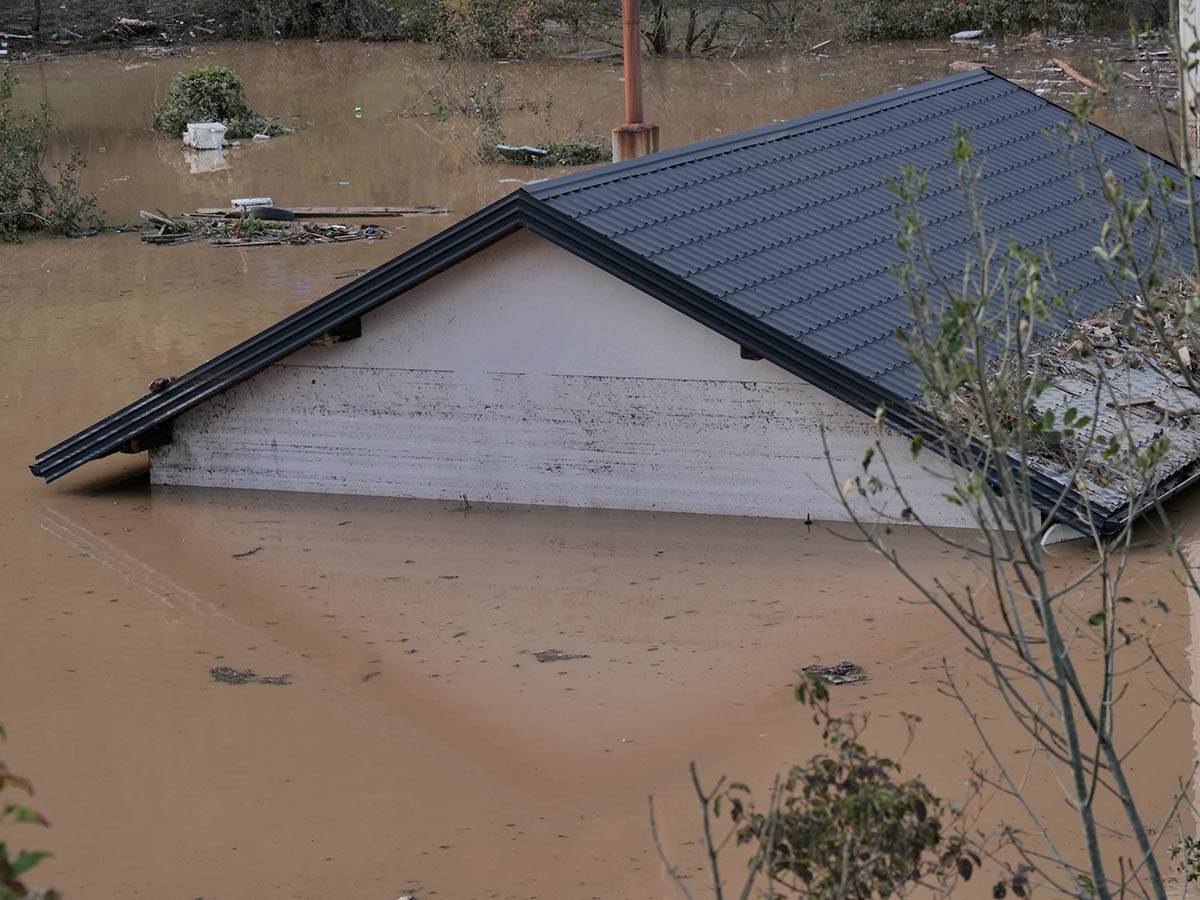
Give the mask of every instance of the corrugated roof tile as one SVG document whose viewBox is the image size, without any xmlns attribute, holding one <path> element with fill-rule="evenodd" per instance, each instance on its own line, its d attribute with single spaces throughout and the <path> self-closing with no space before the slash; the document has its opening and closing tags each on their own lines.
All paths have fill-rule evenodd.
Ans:
<svg viewBox="0 0 1200 900">
<path fill-rule="evenodd" d="M 898 396 L 914 399 L 919 394 L 895 333 L 910 316 L 894 272 L 905 260 L 896 242 L 898 200 L 892 186 L 907 165 L 926 171 L 928 184 L 919 205 L 935 266 L 955 275 L 977 252 L 951 152 L 959 132 L 969 133 L 982 169 L 977 194 L 983 223 L 998 246 L 1013 242 L 1031 249 L 1052 248 L 1062 289 L 1073 293 L 1070 308 L 1054 313 L 1061 324 L 1111 304 L 1115 298 L 1090 253 L 1103 216 L 1092 151 L 1124 181 L 1139 180 L 1148 167 L 1167 173 L 1171 168 L 1105 131 L 1092 129 L 1090 146 L 1073 143 L 1066 132 L 1071 114 L 987 72 L 888 100 L 888 98 L 619 166 L 593 175 L 575 176 L 532 189 L 546 203 L 738 310 L 756 316 L 782 336 L 839 361 Z"/>
</svg>

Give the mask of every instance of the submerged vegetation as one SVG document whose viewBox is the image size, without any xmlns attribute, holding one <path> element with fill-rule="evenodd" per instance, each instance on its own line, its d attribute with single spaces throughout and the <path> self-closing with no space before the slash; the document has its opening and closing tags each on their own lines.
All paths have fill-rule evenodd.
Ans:
<svg viewBox="0 0 1200 900">
<path fill-rule="evenodd" d="M 49 143 L 52 123 L 45 105 L 30 113 L 16 108 L 13 96 L 16 79 L 10 66 L 6 65 L 0 73 L 0 240 L 10 241 L 17 240 L 21 232 L 43 232 L 66 235 L 77 235 L 93 231 L 102 226 L 95 198 L 81 191 L 79 180 L 85 162 L 77 150 L 73 150 L 67 162 L 47 167 L 45 158 Z"/>
<path fill-rule="evenodd" d="M 490 75 L 476 81 L 460 66 L 451 66 L 438 84 L 427 90 L 420 100 L 406 111 L 404 115 L 430 115 L 445 123 L 452 118 L 461 118 L 473 123 L 478 160 L 485 163 L 508 162 L 542 167 L 590 165 L 611 160 L 611 145 L 606 139 L 585 135 L 583 120 L 577 120 L 574 132 L 563 137 L 546 139 L 534 147 L 506 147 L 512 136 L 506 132 L 505 115 L 510 110 L 532 115 L 536 131 L 546 134 L 550 132 L 549 115 L 555 101 L 550 93 L 542 100 L 506 100 L 505 80 L 499 75 Z"/>
<path fill-rule="evenodd" d="M 172 80 L 170 92 L 165 102 L 156 110 L 154 122 L 157 131 L 178 137 L 186 128 L 188 123 L 219 122 L 227 126 L 226 137 L 230 139 L 249 138 L 258 133 L 276 136 L 286 133 L 283 128 L 266 117 L 251 110 L 248 105 L 242 80 L 235 71 L 227 67 L 213 65 L 194 68 L 178 73 Z"/>
<path fill-rule="evenodd" d="M 546 145 L 547 155 L 540 161 L 544 165 L 567 167 L 587 165 L 610 161 L 612 157 L 611 147 L 600 140 L 589 138 L 583 135 L 581 125 L 576 133 L 560 140 L 550 142 Z"/>
</svg>

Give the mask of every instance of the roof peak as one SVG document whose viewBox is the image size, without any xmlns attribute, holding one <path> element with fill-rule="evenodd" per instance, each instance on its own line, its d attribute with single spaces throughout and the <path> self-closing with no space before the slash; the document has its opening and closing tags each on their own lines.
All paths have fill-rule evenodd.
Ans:
<svg viewBox="0 0 1200 900">
<path fill-rule="evenodd" d="M 867 98 L 832 108 L 760 127 L 687 144 L 657 153 L 572 174 L 527 186 L 523 190 L 540 199 L 549 199 L 577 190 L 686 163 L 763 143 L 803 131 L 807 126 L 823 126 L 860 114 L 865 114 L 987 80 L 1010 82 L 984 67 L 957 74 L 940 79 L 923 82 L 882 95 Z"/>
</svg>

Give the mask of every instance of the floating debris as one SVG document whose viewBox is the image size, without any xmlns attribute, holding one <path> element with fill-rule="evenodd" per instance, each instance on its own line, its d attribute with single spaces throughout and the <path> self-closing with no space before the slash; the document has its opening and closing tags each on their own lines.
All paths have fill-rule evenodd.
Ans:
<svg viewBox="0 0 1200 900">
<path fill-rule="evenodd" d="M 1107 87 L 1101 86 L 1091 79 L 1083 75 L 1066 61 L 1061 59 L 1056 58 L 1049 61 L 1052 65 L 1059 69 L 1070 78 L 1084 87 L 1090 90 L 1098 90 L 1102 93 L 1107 93 Z"/>
<path fill-rule="evenodd" d="M 222 122 L 188 122 L 182 137 L 185 146 L 198 150 L 221 150 L 225 145 L 225 135 L 228 129 Z"/>
<path fill-rule="evenodd" d="M 232 208 L 199 208 L 192 215 L 199 217 L 238 218 L 248 213 L 255 215 L 260 208 L 270 207 L 280 212 L 290 213 L 291 218 L 364 218 L 405 217 L 413 215 L 442 215 L 448 212 L 447 207 L 429 206 L 375 206 L 359 207 L 337 206 L 306 206 L 274 207 L 270 198 L 246 198 L 241 200 L 235 200 Z"/>
<path fill-rule="evenodd" d="M 288 685 L 292 683 L 290 674 L 260 676 L 251 670 L 239 670 L 226 666 L 218 666 L 210 669 L 210 674 L 213 680 L 225 684 L 241 685 L 253 682 L 269 685 Z"/>
<path fill-rule="evenodd" d="M 802 671 L 819 676 L 828 683 L 836 685 L 856 683 L 865 681 L 867 677 L 864 668 L 849 660 L 843 660 L 833 665 L 824 665 L 816 664 L 803 667 Z"/>
<path fill-rule="evenodd" d="M 508 161 L 523 164 L 533 164 L 543 159 L 549 155 L 549 149 L 530 145 L 516 146 L 499 143 L 495 145 L 495 150 L 499 156 Z"/>
<path fill-rule="evenodd" d="M 592 61 L 597 62 L 601 61 L 618 60 L 622 58 L 623 54 L 620 49 L 610 48 L 598 48 L 560 55 L 558 58 L 563 60 Z"/>
<path fill-rule="evenodd" d="M 981 29 L 975 29 L 973 30 L 966 30 L 955 33 L 950 36 L 950 40 L 958 42 L 967 42 L 978 41 L 983 37 L 984 31 Z"/>
<path fill-rule="evenodd" d="M 296 245 L 386 238 L 393 233 L 388 229 L 374 224 L 347 224 L 282 221 L 251 216 L 235 219 L 191 215 L 169 216 L 162 212 L 152 213 L 142 211 L 139 215 L 147 223 L 141 230 L 142 242 L 156 245 L 187 243 L 205 239 L 213 246 L 249 246 Z"/>
<path fill-rule="evenodd" d="M 227 666 L 218 666 L 210 669 L 210 674 L 214 681 L 229 684 L 239 685 L 249 683 L 257 678 L 256 674 L 251 670 L 237 670 Z"/>
<path fill-rule="evenodd" d="M 533 654 L 534 658 L 541 663 L 567 661 L 590 658 L 590 654 L 572 653 L 557 649 L 547 649 Z"/>
</svg>

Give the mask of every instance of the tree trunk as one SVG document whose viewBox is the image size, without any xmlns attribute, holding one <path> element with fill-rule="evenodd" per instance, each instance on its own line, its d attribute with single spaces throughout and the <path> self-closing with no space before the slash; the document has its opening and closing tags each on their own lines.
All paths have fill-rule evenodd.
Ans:
<svg viewBox="0 0 1200 900">
<path fill-rule="evenodd" d="M 33 16 L 31 28 L 31 33 L 36 44 L 40 39 L 40 33 L 42 17 L 42 0 L 33 0 Z"/>
<path fill-rule="evenodd" d="M 653 55 L 663 55 L 669 50 L 670 38 L 669 18 L 665 0 L 653 0 L 652 9 L 650 20 L 651 24 L 645 35 L 650 51 Z"/>
</svg>

